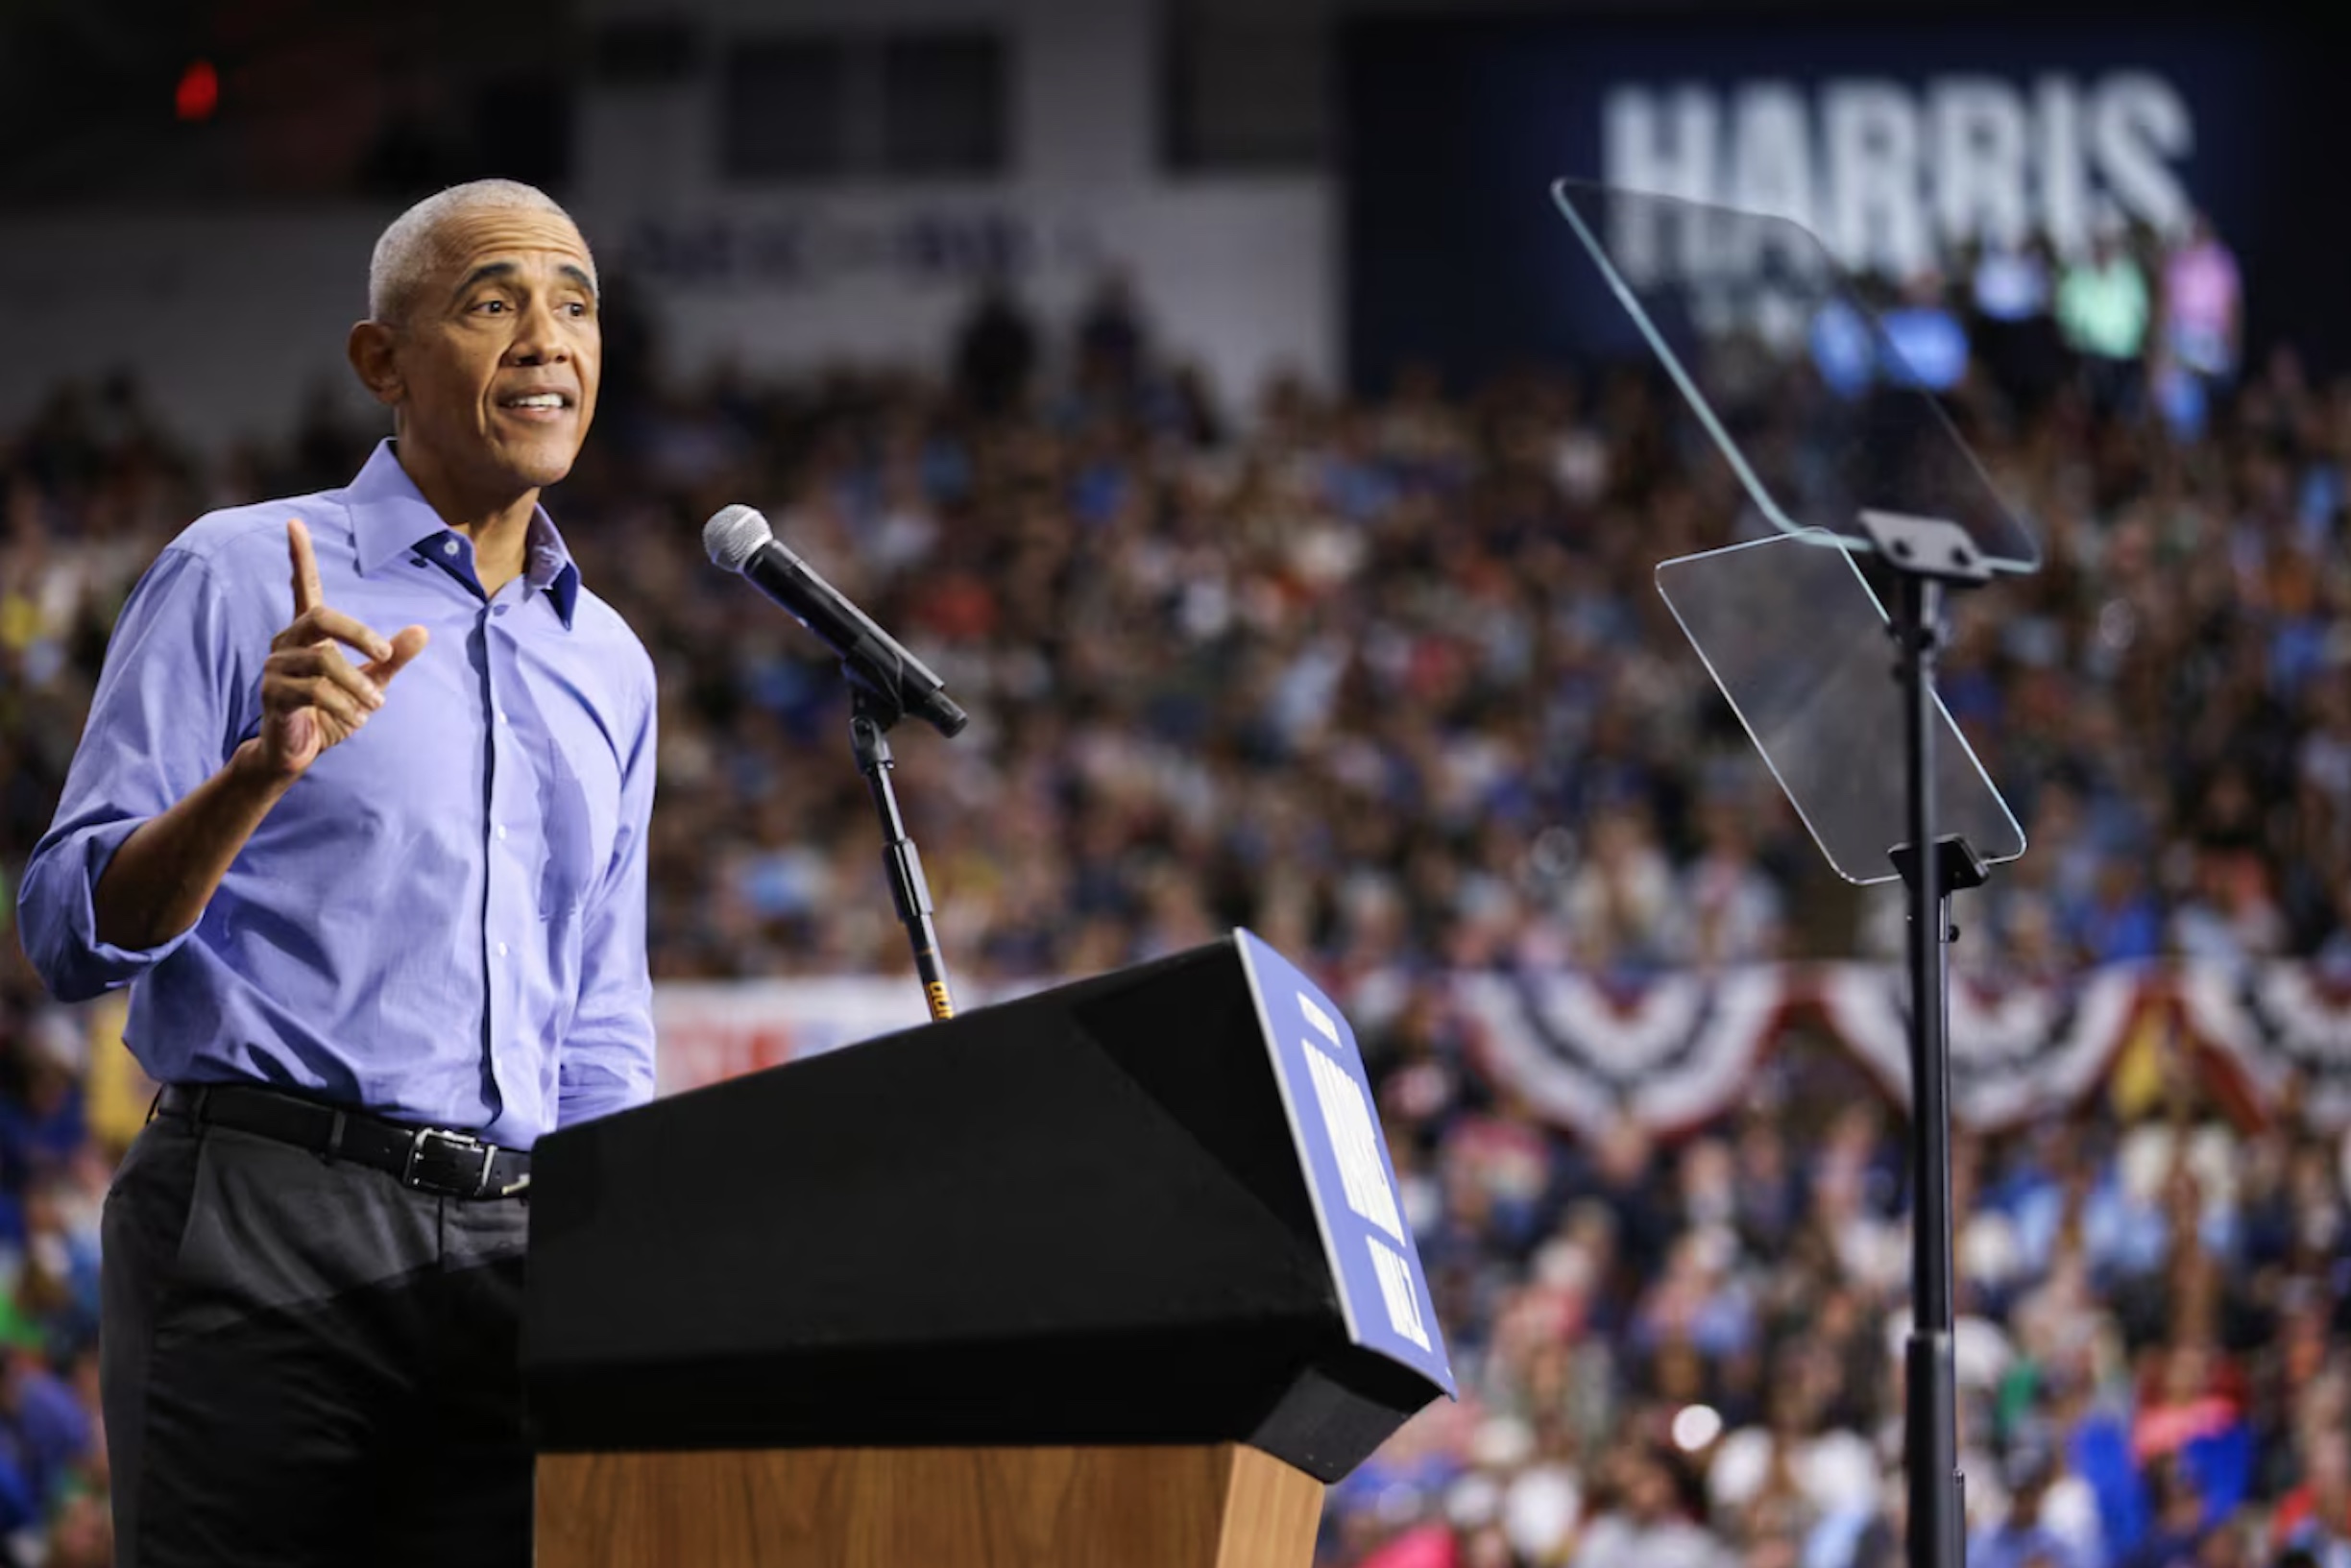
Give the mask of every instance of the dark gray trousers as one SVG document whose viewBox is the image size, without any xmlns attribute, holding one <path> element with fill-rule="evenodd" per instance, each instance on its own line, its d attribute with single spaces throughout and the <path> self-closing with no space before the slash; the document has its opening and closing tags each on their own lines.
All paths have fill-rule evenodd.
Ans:
<svg viewBox="0 0 2351 1568">
<path fill-rule="evenodd" d="M 326 1568 L 380 1563 L 526 1567 L 531 1558 L 532 1458 L 523 1430 L 518 1355 L 527 1209 L 521 1199 L 468 1201 L 413 1191 L 387 1174 L 236 1131 L 158 1118 L 138 1136 L 115 1176 L 104 1212 L 102 1387 L 112 1479 L 118 1568 Z"/>
</svg>

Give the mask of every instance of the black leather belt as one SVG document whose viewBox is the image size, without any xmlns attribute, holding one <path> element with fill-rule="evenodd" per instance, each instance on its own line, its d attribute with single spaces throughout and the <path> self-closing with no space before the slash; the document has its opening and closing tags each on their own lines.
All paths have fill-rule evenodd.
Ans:
<svg viewBox="0 0 2351 1568">
<path fill-rule="evenodd" d="M 237 1085 L 171 1085 L 163 1088 L 156 1104 L 157 1113 L 260 1136 L 388 1172 L 412 1189 L 466 1198 L 496 1198 L 528 1194 L 530 1157 L 527 1152 L 502 1148 L 465 1132 L 407 1124 L 265 1089 Z"/>
</svg>

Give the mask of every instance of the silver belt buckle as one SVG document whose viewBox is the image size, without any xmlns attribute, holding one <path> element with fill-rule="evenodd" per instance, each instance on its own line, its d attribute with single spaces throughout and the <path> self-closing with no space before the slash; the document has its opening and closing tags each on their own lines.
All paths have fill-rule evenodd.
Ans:
<svg viewBox="0 0 2351 1568">
<path fill-rule="evenodd" d="M 417 1178 L 417 1169 L 428 1140 L 438 1139 L 444 1144 L 457 1148 L 479 1151 L 481 1164 L 475 1174 L 470 1195 L 479 1195 L 488 1191 L 491 1168 L 498 1147 L 468 1134 L 446 1129 L 424 1127 L 416 1130 L 411 1139 L 401 1176 L 403 1185 L 422 1190 L 422 1184 Z"/>
</svg>

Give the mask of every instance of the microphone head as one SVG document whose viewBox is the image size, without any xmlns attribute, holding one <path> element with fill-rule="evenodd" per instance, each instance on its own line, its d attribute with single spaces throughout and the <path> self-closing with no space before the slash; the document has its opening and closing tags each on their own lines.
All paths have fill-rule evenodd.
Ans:
<svg viewBox="0 0 2351 1568">
<path fill-rule="evenodd" d="M 750 506 L 736 503 L 726 507 L 710 519 L 703 531 L 703 539 L 711 560 L 731 572 L 740 573 L 754 554 L 773 538 L 772 529 L 762 514 Z"/>
</svg>

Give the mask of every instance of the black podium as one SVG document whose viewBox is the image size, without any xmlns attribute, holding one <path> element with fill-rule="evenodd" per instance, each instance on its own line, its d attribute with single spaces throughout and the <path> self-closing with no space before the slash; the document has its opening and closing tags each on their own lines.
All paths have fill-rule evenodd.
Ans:
<svg viewBox="0 0 2351 1568">
<path fill-rule="evenodd" d="M 670 1098 L 544 1139 L 535 1154 L 524 1365 L 540 1459 L 540 1563 L 1038 1563 L 1305 1567 L 1321 1492 L 1450 1383 L 1433 1325 L 1413 1322 L 1426 1285 L 1388 1261 L 1377 1302 L 1356 1252 L 1398 1254 L 1367 1220 L 1396 1229 L 1384 1148 L 1365 1159 L 1360 1066 L 1302 980 L 1295 1016 L 1281 1011 L 1293 972 L 1253 937 L 1239 933 L 1208 947 Z"/>
</svg>

